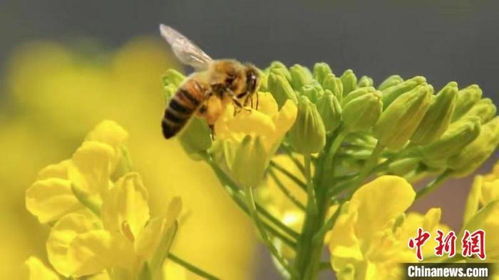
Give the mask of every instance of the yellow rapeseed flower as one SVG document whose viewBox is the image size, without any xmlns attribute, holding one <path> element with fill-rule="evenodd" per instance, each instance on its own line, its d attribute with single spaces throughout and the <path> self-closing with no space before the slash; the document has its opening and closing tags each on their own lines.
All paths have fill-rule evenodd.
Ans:
<svg viewBox="0 0 499 280">
<path fill-rule="evenodd" d="M 409 214 L 405 217 L 405 212 L 412 204 L 415 198 L 415 193 L 412 187 L 405 179 L 395 176 L 382 176 L 366 184 L 354 193 L 352 199 L 343 206 L 339 217 L 330 234 L 329 247 L 331 254 L 331 264 L 339 279 L 399 279 L 402 272 L 398 263 L 417 261 L 415 253 L 408 248 L 407 243 L 410 236 L 414 235 L 417 228 L 425 226 L 426 230 L 431 230 L 445 228 L 439 225 L 440 210 L 432 209 L 424 216 L 416 214 Z M 390 199 L 386 196 L 395 197 L 397 199 Z"/>
<path fill-rule="evenodd" d="M 490 238 L 499 234 L 499 221 L 497 218 L 499 214 L 499 162 L 497 162 L 490 173 L 483 175 L 476 175 L 472 187 L 468 196 L 467 203 L 465 208 L 463 229 L 469 230 L 471 232 L 478 229 L 485 230 L 487 238 L 486 243 L 487 262 L 495 262 L 499 261 L 499 241 L 495 238 Z"/>
<path fill-rule="evenodd" d="M 244 108 L 234 115 L 235 107 L 230 103 L 225 111 L 215 124 L 215 134 L 216 140 L 214 144 L 214 150 L 222 160 L 225 166 L 234 177 L 242 184 L 246 186 L 256 186 L 260 181 L 262 177 L 269 160 L 273 156 L 285 134 L 292 126 L 296 118 L 297 112 L 297 107 L 290 99 L 279 109 L 277 103 L 270 93 L 264 92 L 258 92 L 259 107 L 255 109 Z"/>
<path fill-rule="evenodd" d="M 470 194 L 468 198 L 467 206 L 465 212 L 465 221 L 475 214 L 478 210 L 480 208 L 496 200 L 499 200 L 499 162 L 497 162 L 489 174 L 475 176 Z"/>
<path fill-rule="evenodd" d="M 9 111 L 0 112 L 0 143 L 4 150 L 5 161 L 0 173 L 4 191 L 0 205 L 0 244 L 4 249 L 0 255 L 0 278 L 18 278 L 24 275 L 18 264 L 23 262 L 28 254 L 42 255 L 45 249 L 41 244 L 48 227 L 39 227 L 20 201 L 24 198 L 25 186 L 34 182 L 37 170 L 64 157 L 78 146 L 83 136 L 102 119 L 113 119 L 126 126 L 128 131 L 134 135 L 128 146 L 134 157 L 133 166 L 144 176 L 150 195 L 149 205 L 153 213 L 162 213 L 165 209 L 164 201 L 175 196 L 183 196 L 183 204 L 190 214 L 183 224 L 183 232 L 175 242 L 175 251 L 181 255 L 223 279 L 247 279 L 251 277 L 252 255 L 254 250 L 253 232 L 248 230 L 249 224 L 221 188 L 212 188 L 210 192 L 202 191 L 208 186 L 219 184 L 207 167 L 200 163 L 194 163 L 187 156 L 177 141 L 165 141 L 162 136 L 159 123 L 165 106 L 162 94 L 161 77 L 167 68 L 177 65 L 162 41 L 148 38 L 135 38 L 114 51 L 98 52 L 98 44 L 74 48 L 53 42 L 32 43 L 16 49 L 7 64 L 5 80 L 5 105 L 9 107 Z M 51 199 L 35 215 L 41 221 L 49 223 L 64 215 L 73 198 L 61 195 L 58 199 Z M 124 159 L 111 176 L 115 182 L 127 167 Z M 239 236 L 237 241 L 230 242 L 232 236 Z M 42 207 L 39 201 L 31 207 Z M 40 233 L 33 237 L 34 230 Z"/>
<path fill-rule="evenodd" d="M 35 257 L 30 257 L 25 262 L 29 270 L 30 280 L 59 280 L 60 278 L 55 272 L 48 267 L 39 259 Z"/>
<path fill-rule="evenodd" d="M 38 180 L 26 191 L 26 205 L 29 211 L 36 215 L 42 223 L 53 222 L 47 242 L 47 251 L 50 262 L 57 272 L 66 277 L 77 277 L 97 274 L 107 271 L 113 279 L 131 279 L 137 276 L 146 265 L 152 273 L 161 274 L 161 267 L 176 230 L 176 219 L 180 210 L 180 202 L 177 198 L 172 201 L 165 216 L 151 217 L 148 201 L 148 193 L 138 173 L 129 171 L 130 167 L 119 169 L 121 162 L 129 160 L 124 145 L 127 135 L 126 131 L 114 122 L 104 121 L 88 134 L 86 139 L 70 160 L 49 166 L 41 171 Z M 114 181 L 113 175 L 119 178 Z"/>
</svg>

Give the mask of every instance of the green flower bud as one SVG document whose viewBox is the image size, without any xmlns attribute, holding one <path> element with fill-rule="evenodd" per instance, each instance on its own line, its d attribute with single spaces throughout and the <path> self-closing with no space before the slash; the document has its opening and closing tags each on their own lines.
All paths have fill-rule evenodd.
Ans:
<svg viewBox="0 0 499 280">
<path fill-rule="evenodd" d="M 362 76 L 358 82 L 358 87 L 371 87 L 375 84 L 374 83 L 373 79 L 367 76 Z"/>
<path fill-rule="evenodd" d="M 340 78 L 342 82 L 343 86 L 343 95 L 345 96 L 351 92 L 352 90 L 356 89 L 357 85 L 357 78 L 353 71 L 349 69 L 345 71 Z"/>
<path fill-rule="evenodd" d="M 269 73 L 258 69 L 259 78 L 259 82 L 258 91 L 265 92 L 269 92 L 268 87 L 268 79 Z"/>
<path fill-rule="evenodd" d="M 383 90 L 382 91 L 383 102 L 384 108 L 386 108 L 395 100 L 400 96 L 407 92 L 408 92 L 420 85 L 426 82 L 425 78 L 421 76 L 417 76 L 410 79 L 395 85 L 387 88 Z"/>
<path fill-rule="evenodd" d="M 268 89 L 272 94 L 274 98 L 280 107 L 289 99 L 293 100 L 296 104 L 297 98 L 296 94 L 288 80 L 281 74 L 274 73 L 270 73 L 268 77 Z"/>
<path fill-rule="evenodd" d="M 329 90 L 335 95 L 337 99 L 341 102 L 343 97 L 343 85 L 340 78 L 337 78 L 333 73 L 326 75 L 322 83 L 322 86 L 324 90 Z"/>
<path fill-rule="evenodd" d="M 172 69 L 167 70 L 167 71 L 163 77 L 162 81 L 166 99 L 169 100 L 177 90 L 181 83 L 185 80 L 185 76 L 179 72 L 173 69 Z"/>
<path fill-rule="evenodd" d="M 234 161 L 232 164 L 231 172 L 234 179 L 244 187 L 254 187 L 258 186 L 262 179 L 265 171 L 268 165 L 268 156 L 260 137 L 255 137 L 247 135 L 237 149 L 235 155 Z"/>
<path fill-rule="evenodd" d="M 306 96 L 314 103 L 315 103 L 324 95 L 324 91 L 322 87 L 316 82 L 314 80 L 314 82 L 303 86 L 300 92 L 302 93 L 302 95 Z"/>
<path fill-rule="evenodd" d="M 430 105 L 432 92 L 432 88 L 428 84 L 424 84 L 417 87 L 412 90 L 401 95 L 384 110 L 374 128 L 374 136 L 379 140 L 379 144 L 392 150 L 397 150 L 403 147 L 411 137 L 426 113 Z"/>
<path fill-rule="evenodd" d="M 376 91 L 377 90 L 373 87 L 361 87 L 363 88 L 358 88 L 349 93 L 343 100 L 342 103 L 345 104 L 346 104 L 352 100 L 360 96 L 367 94 L 367 93 Z"/>
<path fill-rule="evenodd" d="M 421 148 L 420 151 L 425 164 L 432 166 L 439 165 L 431 162 L 439 163 L 460 152 L 465 147 L 477 138 L 480 133 L 480 119 L 476 117 L 468 117 L 470 118 L 463 119 L 457 122 L 452 123 L 439 140 L 432 143 Z"/>
<path fill-rule="evenodd" d="M 403 82 L 404 80 L 398 75 L 392 75 L 387 78 L 378 86 L 378 90 L 380 90 L 382 91 L 390 87 L 394 86 Z"/>
<path fill-rule="evenodd" d="M 372 92 L 368 92 L 365 94 L 351 100 L 343 106 L 343 119 L 344 127 L 346 131 L 353 132 L 368 131 L 378 120 L 381 114 L 383 105 L 382 107 L 381 94 L 377 91 Z"/>
<path fill-rule="evenodd" d="M 313 82 L 314 80 L 312 74 L 309 69 L 301 65 L 297 64 L 296 64 L 289 68 L 289 71 L 291 75 L 291 84 L 295 90 L 299 90 L 304 86 Z"/>
<path fill-rule="evenodd" d="M 314 66 L 313 71 L 313 75 L 316 81 L 317 81 L 321 84 L 323 83 L 326 76 L 333 73 L 329 65 L 323 62 L 320 63 L 316 63 Z"/>
<path fill-rule="evenodd" d="M 298 99 L 298 114 L 295 122 L 288 134 L 289 141 L 296 151 L 303 154 L 308 154 L 320 152 L 324 147 L 326 140 L 326 133 L 324 124 L 316 106 L 306 96 L 300 96 Z"/>
<path fill-rule="evenodd" d="M 325 128 L 328 133 L 333 131 L 340 125 L 342 116 L 342 111 L 341 106 L 335 95 L 330 91 L 326 90 L 323 96 L 318 100 L 317 104 L 317 108 L 319 113 L 322 118 Z"/>
<path fill-rule="evenodd" d="M 499 116 L 493 119 L 482 126 L 479 136 L 470 144 L 465 147 L 460 153 L 448 159 L 448 163 L 449 169 L 453 170 L 453 175 L 457 177 L 465 176 L 473 172 L 477 168 L 496 150 L 499 143 Z"/>
<path fill-rule="evenodd" d="M 493 103 L 491 99 L 487 98 L 483 99 L 482 99 L 475 104 L 464 116 L 464 117 L 471 116 L 476 116 L 480 118 L 481 119 L 481 123 L 485 123 L 492 119 L 495 116 L 496 112 L 496 107 Z"/>
<path fill-rule="evenodd" d="M 186 126 L 180 133 L 178 138 L 182 147 L 183 147 L 186 152 L 192 159 L 197 160 L 201 160 L 200 153 L 204 152 L 211 147 L 212 142 L 211 133 L 210 129 L 205 121 L 197 117 L 193 117 Z"/>
<path fill-rule="evenodd" d="M 389 173 L 394 175 L 403 176 L 417 169 L 418 165 L 419 165 L 420 159 L 416 158 L 402 158 L 404 159 L 397 160 L 389 164 L 388 169 Z"/>
<path fill-rule="evenodd" d="M 273 62 L 268 69 L 269 69 L 268 73 L 271 74 L 271 73 L 280 74 L 284 76 L 290 83 L 291 79 L 291 75 L 288 69 L 285 65 L 280 62 Z"/>
<path fill-rule="evenodd" d="M 452 115 L 454 111 L 457 94 L 457 82 L 450 82 L 436 95 L 431 105 L 417 129 L 411 138 L 411 141 L 416 144 L 425 145 L 439 139 L 442 134 L 446 131 L 450 123 Z"/>
<path fill-rule="evenodd" d="M 482 97 L 482 92 L 481 88 L 477 85 L 471 85 L 459 91 L 456 103 L 456 107 L 454 113 L 452 117 L 452 121 L 456 121 L 469 111 Z"/>
</svg>

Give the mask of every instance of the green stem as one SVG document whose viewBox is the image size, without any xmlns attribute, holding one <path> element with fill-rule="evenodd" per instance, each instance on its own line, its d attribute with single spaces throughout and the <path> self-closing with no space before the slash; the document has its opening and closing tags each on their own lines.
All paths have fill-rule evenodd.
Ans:
<svg viewBox="0 0 499 280">
<path fill-rule="evenodd" d="M 308 204 L 310 207 L 308 211 L 314 211 L 310 214 L 316 215 L 318 211 L 317 206 L 317 199 L 315 191 L 311 173 L 311 160 L 310 155 L 304 155 L 305 157 L 305 175 L 307 183 L 307 200 Z"/>
<path fill-rule="evenodd" d="M 307 209 L 304 224 L 302 228 L 302 234 L 298 240 L 297 249 L 297 255 L 295 261 L 295 268 L 298 273 L 296 280 L 309 279 L 316 279 L 320 269 L 321 257 L 324 244 L 323 234 L 327 212 L 332 201 L 328 195 L 329 191 L 328 189 L 334 174 L 334 158 L 342 143 L 347 134 L 346 132 L 339 132 L 336 136 L 327 150 L 329 152 L 321 154 L 318 160 L 319 165 L 316 172 L 315 177 L 307 176 L 308 183 L 311 184 L 315 192 L 316 201 L 314 202 L 309 198 L 307 202 Z"/>
<path fill-rule="evenodd" d="M 427 185 L 421 189 L 417 191 L 416 195 L 416 199 L 419 199 L 424 196 L 432 192 L 442 185 L 443 182 L 448 178 L 450 174 L 450 170 L 446 170 L 437 177 Z"/>
<path fill-rule="evenodd" d="M 278 219 L 273 216 L 273 215 L 269 213 L 267 209 L 257 203 L 256 202 L 256 207 L 258 211 L 258 213 L 267 219 L 278 228 L 289 235 L 294 238 L 298 238 L 299 234 L 295 231 L 284 224 Z"/>
<path fill-rule="evenodd" d="M 287 170 L 283 167 L 278 164 L 274 161 L 271 161 L 270 163 L 270 167 L 274 168 L 279 171 L 285 175 L 294 182 L 301 188 L 306 191 L 307 189 L 307 184 L 305 183 L 293 174 Z"/>
<path fill-rule="evenodd" d="M 339 185 L 333 191 L 332 195 L 336 195 L 348 189 L 352 189 L 350 196 L 355 192 L 355 190 L 359 188 L 366 178 L 367 179 L 372 173 L 372 172 L 377 165 L 379 159 L 385 147 L 378 143 L 373 150 L 371 155 L 362 168 L 359 173 L 359 175 L 350 182 Z"/>
<path fill-rule="evenodd" d="M 250 213 L 249 209 L 240 193 L 241 187 L 240 189 L 234 181 L 226 175 L 224 171 L 215 164 L 212 160 L 205 156 L 205 161 L 209 164 L 212 169 L 221 183 L 228 188 L 228 192 L 231 197 L 236 203 L 245 213 L 249 215 Z M 276 230 L 276 228 L 280 229 L 285 233 L 295 238 L 296 238 L 300 235 L 285 225 L 280 221 L 276 218 L 271 215 L 265 208 L 257 204 L 256 203 L 257 210 L 272 224 L 264 223 L 267 230 L 280 239 L 289 246 L 293 248 L 296 247 L 296 242 Z"/>
<path fill-rule="evenodd" d="M 289 247 L 294 248 L 297 246 L 296 241 L 286 235 L 286 234 L 282 233 L 276 229 L 275 225 L 270 224 L 266 221 L 262 221 L 263 226 L 267 229 L 266 230 L 274 236 L 278 238 Z M 248 206 L 246 204 L 241 197 L 237 196 L 238 197 L 232 197 L 233 199 L 240 208 L 248 215 L 250 215 L 250 211 Z M 257 204 L 257 208 L 259 207 Z"/>
<path fill-rule="evenodd" d="M 344 130 L 340 130 L 334 139 L 329 149 L 327 154 L 324 159 L 322 164 L 318 171 L 318 177 L 320 180 L 319 184 L 324 184 L 324 182 L 332 182 L 332 178 L 334 177 L 334 159 L 345 138 L 348 134 L 348 132 Z"/>
<path fill-rule="evenodd" d="M 246 193 L 248 201 L 247 202 L 250 207 L 250 213 L 254 223 L 262 239 L 266 246 L 274 257 L 279 263 L 289 274 L 293 275 L 292 271 L 287 262 L 281 255 L 270 239 L 266 231 L 262 225 L 261 221 L 258 217 L 257 209 L 252 189 L 251 187 L 246 187 Z"/>
<path fill-rule="evenodd" d="M 282 147 L 285 152 L 288 156 L 293 162 L 303 175 L 305 175 L 305 168 L 303 164 L 294 156 L 291 148 L 287 145 L 283 144 Z"/>
<path fill-rule="evenodd" d="M 384 145 L 383 147 L 378 141 L 378 143 L 373 150 L 371 155 L 364 165 L 360 172 L 358 177 L 356 180 L 357 185 L 362 183 L 371 173 L 374 168 L 377 164 L 380 156 L 384 149 Z"/>
<path fill-rule="evenodd" d="M 343 203 L 341 203 L 335 211 L 335 212 L 326 222 L 323 226 L 318 232 L 314 238 L 324 238 L 328 231 L 330 231 L 334 226 L 340 213 Z"/>
<path fill-rule="evenodd" d="M 282 193 L 296 206 L 300 209 L 304 211 L 305 210 L 305 206 L 289 191 L 279 179 L 275 173 L 274 171 L 270 170 L 269 173 L 272 178 Z"/>
<path fill-rule="evenodd" d="M 221 278 L 216 277 L 211 274 L 192 264 L 173 254 L 174 253 L 169 253 L 168 258 L 172 260 L 174 262 L 182 266 L 188 270 L 206 279 L 213 280 L 217 280 Z"/>
</svg>

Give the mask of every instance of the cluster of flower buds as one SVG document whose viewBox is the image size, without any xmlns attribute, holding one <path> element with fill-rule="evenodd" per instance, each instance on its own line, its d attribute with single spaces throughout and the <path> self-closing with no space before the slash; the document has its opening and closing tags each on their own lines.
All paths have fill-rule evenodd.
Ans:
<svg viewBox="0 0 499 280">
<path fill-rule="evenodd" d="M 347 70 L 337 77 L 326 63 L 316 63 L 312 70 L 300 65 L 288 67 L 279 62 L 274 62 L 261 72 L 260 92 L 270 92 L 279 109 L 287 102 L 292 101 L 297 108 L 296 120 L 283 139 L 295 152 L 306 155 L 322 152 L 329 141 L 341 133 L 346 134 L 346 142 L 340 147 L 339 156 L 343 159 L 336 171 L 344 175 L 363 164 L 376 146 L 384 148 L 379 162 L 385 162 L 383 173 L 394 174 L 416 179 L 428 174 L 447 170 L 454 176 L 466 175 L 473 171 L 494 152 L 499 142 L 499 119 L 496 115 L 496 107 L 489 98 L 482 98 L 482 90 L 476 85 L 459 88 L 457 82 L 451 82 L 437 91 L 423 76 L 416 76 L 405 80 L 397 75 L 390 76 L 376 87 L 372 78 L 365 76 L 358 78 L 352 70 Z M 209 129 L 204 122 L 192 121 L 188 128 L 179 137 L 184 148 L 192 155 L 210 149 L 212 142 Z M 164 79 L 166 94 L 171 95 L 183 80 L 184 76 L 170 69 Z"/>
<path fill-rule="evenodd" d="M 369 155 L 376 144 L 386 148 L 381 161 L 386 160 L 388 172 L 400 175 L 409 175 L 404 172 L 412 172 L 411 176 L 446 170 L 450 170 L 453 175 L 458 176 L 466 175 L 473 171 L 494 152 L 499 142 L 499 119 L 496 115 L 496 107 L 489 98 L 482 98 L 482 91 L 476 84 L 459 89 L 457 82 L 451 82 L 437 91 L 422 75 L 405 80 L 397 75 L 390 76 L 382 82 L 376 88 L 372 78 L 365 76 L 358 78 L 352 70 L 347 70 L 341 76 L 337 77 L 326 63 L 316 63 L 311 71 L 300 64 L 288 68 L 281 63 L 275 61 L 263 72 L 268 76 L 262 88 L 272 93 L 280 105 L 289 99 L 298 103 L 298 116 L 295 124 L 288 134 L 287 139 L 297 153 L 316 153 L 323 149 L 328 135 L 333 135 L 340 130 L 349 133 L 347 144 L 342 147 L 341 153 L 351 163 L 364 159 Z"/>
</svg>

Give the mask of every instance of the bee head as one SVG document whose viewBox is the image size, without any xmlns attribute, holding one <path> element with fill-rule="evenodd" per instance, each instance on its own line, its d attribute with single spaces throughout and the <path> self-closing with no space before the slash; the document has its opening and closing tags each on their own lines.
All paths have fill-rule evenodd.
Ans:
<svg viewBox="0 0 499 280">
<path fill-rule="evenodd" d="M 244 78 L 245 82 L 245 86 L 244 90 L 240 93 L 239 93 L 237 97 L 240 98 L 244 98 L 248 96 L 250 96 L 256 92 L 258 86 L 259 78 L 258 69 L 257 71 L 256 67 L 250 64 L 245 64 Z"/>
</svg>

